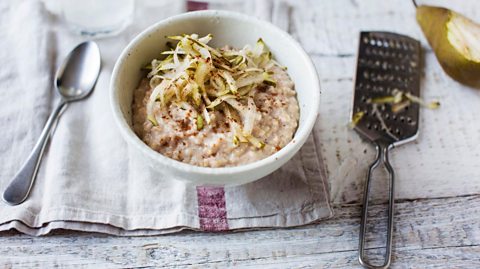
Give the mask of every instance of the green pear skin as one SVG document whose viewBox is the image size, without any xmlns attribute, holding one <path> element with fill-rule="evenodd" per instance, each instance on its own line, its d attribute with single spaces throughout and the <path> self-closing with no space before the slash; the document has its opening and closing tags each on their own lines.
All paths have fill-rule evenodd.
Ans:
<svg viewBox="0 0 480 269">
<path fill-rule="evenodd" d="M 448 31 L 450 30 L 447 25 L 456 16 L 461 16 L 463 20 L 467 20 L 470 25 L 478 26 L 480 32 L 480 25 L 457 13 L 448 9 L 439 7 L 427 6 L 422 5 L 417 8 L 416 15 L 417 20 L 423 32 L 443 69 L 450 77 L 463 84 L 480 89 L 480 60 L 467 57 L 455 48 L 448 39 Z M 478 44 L 472 44 L 475 46 L 480 46 L 480 39 L 477 39 Z"/>
</svg>

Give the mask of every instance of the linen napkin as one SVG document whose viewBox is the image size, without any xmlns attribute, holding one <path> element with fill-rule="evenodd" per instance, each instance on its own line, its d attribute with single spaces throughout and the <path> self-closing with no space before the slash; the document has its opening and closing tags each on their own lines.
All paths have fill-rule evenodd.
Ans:
<svg viewBox="0 0 480 269">
<path fill-rule="evenodd" d="M 265 178 L 245 185 L 225 188 L 193 186 L 171 178 L 166 178 L 145 166 L 123 140 L 113 122 L 108 96 L 110 75 L 116 59 L 121 51 L 132 38 L 148 25 L 172 15 L 185 11 L 185 4 L 168 1 L 138 1 L 134 23 L 118 36 L 99 40 L 103 63 L 102 71 L 94 92 L 87 100 L 70 104 L 62 116 L 49 144 L 29 199 L 22 204 L 12 207 L 0 202 L 0 231 L 12 229 L 31 235 L 44 235 L 56 229 L 65 229 L 123 235 L 146 235 L 170 233 L 185 229 L 209 231 L 220 231 L 274 227 L 288 227 L 308 224 L 332 216 L 326 182 L 326 175 L 319 147 L 319 138 L 311 136 L 297 155 L 283 167 Z M 11 1 L 0 1 L 0 58 L 4 64 L 0 68 L 0 124 L 2 131 L 0 138 L 0 191 L 4 190 L 33 147 L 53 106 L 58 102 L 58 96 L 53 87 L 54 71 L 69 51 L 84 39 L 69 32 L 59 16 L 47 11 L 43 2 L 26 0 Z"/>
</svg>

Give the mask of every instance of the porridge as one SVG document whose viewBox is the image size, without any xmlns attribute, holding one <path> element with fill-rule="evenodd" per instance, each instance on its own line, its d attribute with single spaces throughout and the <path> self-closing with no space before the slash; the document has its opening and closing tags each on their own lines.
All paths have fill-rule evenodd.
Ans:
<svg viewBox="0 0 480 269">
<path fill-rule="evenodd" d="M 204 37 L 193 35 L 175 36 L 169 38 L 179 42 L 175 45 L 168 44 L 172 49 L 162 53 L 166 57 L 162 60 L 155 60 L 147 67 L 150 71 L 135 90 L 132 107 L 134 131 L 149 147 L 170 158 L 197 166 L 214 167 L 234 166 L 253 162 L 269 156 L 278 151 L 291 141 L 298 125 L 299 115 L 299 108 L 293 83 L 285 69 L 275 61 L 267 47 L 261 39 L 252 47 L 248 45 L 239 50 L 228 47 L 215 49 L 206 44 L 213 38 L 210 34 Z"/>
</svg>

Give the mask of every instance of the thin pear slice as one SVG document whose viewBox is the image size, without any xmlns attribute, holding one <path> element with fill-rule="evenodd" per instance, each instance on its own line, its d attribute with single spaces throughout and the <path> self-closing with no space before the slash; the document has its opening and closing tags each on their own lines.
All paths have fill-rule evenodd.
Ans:
<svg viewBox="0 0 480 269">
<path fill-rule="evenodd" d="M 416 15 L 417 20 L 423 31 L 439 62 L 446 73 L 459 82 L 472 87 L 480 88 L 480 25 L 460 14 L 449 9 L 438 7 L 421 5 L 417 9 Z"/>
</svg>

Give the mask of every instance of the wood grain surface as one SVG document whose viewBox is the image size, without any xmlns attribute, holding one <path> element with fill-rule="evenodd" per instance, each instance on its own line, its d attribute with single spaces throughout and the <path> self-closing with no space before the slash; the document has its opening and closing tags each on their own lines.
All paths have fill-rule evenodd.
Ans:
<svg viewBox="0 0 480 269">
<path fill-rule="evenodd" d="M 238 268 L 317 268 L 359 268 L 357 260 L 358 229 L 360 207 L 355 205 L 344 205 L 335 207 L 336 216 L 332 219 L 321 223 L 300 228 L 213 234 L 205 233 L 184 233 L 154 237 L 113 237 L 95 234 L 60 232 L 51 236 L 37 238 L 11 233 L 3 234 L 0 238 L 0 267 L 9 268 L 31 267 L 50 268 L 57 266 L 66 267 L 72 266 L 100 268 L 142 268 L 146 267 L 169 268 L 218 268 L 234 266 Z M 394 245 L 394 258 L 392 268 L 480 268 L 480 195 L 462 197 L 408 201 L 397 203 Z M 385 229 L 381 227 L 373 231 L 367 242 L 370 254 L 380 254 L 381 236 Z M 379 224 L 385 221 L 385 211 L 383 205 L 374 205 L 371 211 L 372 220 Z"/>
</svg>

